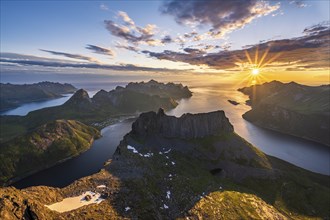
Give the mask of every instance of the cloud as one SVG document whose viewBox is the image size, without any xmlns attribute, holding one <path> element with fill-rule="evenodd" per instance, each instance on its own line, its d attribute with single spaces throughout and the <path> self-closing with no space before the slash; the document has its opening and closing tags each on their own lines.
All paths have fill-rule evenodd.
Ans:
<svg viewBox="0 0 330 220">
<path fill-rule="evenodd" d="M 124 49 L 135 52 L 139 52 L 139 48 L 131 45 L 123 44 L 119 42 L 118 41 L 115 47 L 117 48 Z"/>
<path fill-rule="evenodd" d="M 200 49 L 192 48 L 184 48 L 184 51 L 187 53 L 195 55 L 204 54 L 205 54 L 205 51 Z"/>
<path fill-rule="evenodd" d="M 109 10 L 108 6 L 102 3 L 101 5 L 100 3 L 100 9 L 105 11 L 109 11 Z"/>
<path fill-rule="evenodd" d="M 130 43 L 135 45 L 142 44 L 146 44 L 152 46 L 162 45 L 162 44 L 161 40 L 155 39 L 154 40 L 155 33 L 156 35 L 157 26 L 153 24 L 148 24 L 144 27 L 140 27 L 136 25 L 134 21 L 128 16 L 126 12 L 120 11 L 118 13 L 119 19 L 120 17 L 123 22 L 123 24 L 118 24 L 111 20 L 105 20 L 104 23 L 106 28 L 112 35 L 120 38 L 125 40 Z"/>
<path fill-rule="evenodd" d="M 174 41 L 170 35 L 168 35 L 164 36 L 161 40 L 161 43 L 166 44 L 172 43 Z"/>
<path fill-rule="evenodd" d="M 193 31 L 189 33 L 185 33 L 184 36 L 186 38 L 191 38 L 196 36 L 199 34 L 195 31 Z"/>
<path fill-rule="evenodd" d="M 330 21 L 326 21 L 321 23 L 305 28 L 303 32 L 303 33 L 307 35 L 312 35 L 319 34 L 319 32 L 326 31 L 330 29 L 329 26 L 330 28 Z"/>
<path fill-rule="evenodd" d="M 105 55 L 111 56 L 111 57 L 115 56 L 115 52 L 113 50 L 101 47 L 94 45 L 92 45 L 88 44 L 85 48 L 94 52 L 95 53 Z"/>
<path fill-rule="evenodd" d="M 293 4 L 299 8 L 304 8 L 308 6 L 303 0 L 294 0 L 290 1 L 290 4 Z"/>
<path fill-rule="evenodd" d="M 128 25 L 135 28 L 135 24 L 133 20 L 129 17 L 127 13 L 122 11 L 119 11 L 118 14 L 119 17 Z"/>
<path fill-rule="evenodd" d="M 175 69 L 161 68 L 157 68 L 138 66 L 130 64 L 115 65 L 111 65 L 96 63 L 86 63 L 70 62 L 62 60 L 53 59 L 24 55 L 8 53 L 1 53 L 0 62 L 2 66 L 7 63 L 28 66 L 54 67 L 57 68 L 79 68 L 100 69 L 120 71 L 136 71 L 159 72 L 173 72 L 180 71 Z"/>
<path fill-rule="evenodd" d="M 222 37 L 227 33 L 241 28 L 250 23 L 258 17 L 265 16 L 279 9 L 280 5 L 278 4 L 272 5 L 265 1 L 253 0 L 220 0 L 222 1 L 210 0 L 199 1 L 191 0 L 168 0 L 163 3 L 160 9 L 162 13 L 174 16 L 175 21 L 180 24 L 192 26 L 203 26 L 207 25 L 211 26 L 208 32 L 209 35 L 213 37 Z"/>
<path fill-rule="evenodd" d="M 94 58 L 82 55 L 76 54 L 67 53 L 63 52 L 54 51 L 48 50 L 40 49 L 40 51 L 43 51 L 51 54 L 54 55 L 62 56 L 74 59 L 83 60 L 91 62 L 96 62 L 98 61 Z"/>
<path fill-rule="evenodd" d="M 195 65 L 205 65 L 215 69 L 232 69 L 239 68 L 241 64 L 249 63 L 245 53 L 248 52 L 253 59 L 257 50 L 259 51 L 259 61 L 264 53 L 268 55 L 264 58 L 263 63 L 272 62 L 282 63 L 282 66 L 287 66 L 288 68 L 297 67 L 301 69 L 322 68 L 329 68 L 329 56 L 330 32 L 329 23 L 325 22 L 305 29 L 303 36 L 289 39 L 272 40 L 254 45 L 250 45 L 248 48 L 240 50 L 227 50 L 214 53 L 205 53 L 205 50 L 188 48 L 184 49 L 185 53 L 167 50 L 160 52 L 154 52 L 146 50 L 141 52 L 151 57 L 163 60 L 169 60 L 175 62 L 183 62 Z M 272 57 L 277 57 L 273 61 Z"/>
</svg>

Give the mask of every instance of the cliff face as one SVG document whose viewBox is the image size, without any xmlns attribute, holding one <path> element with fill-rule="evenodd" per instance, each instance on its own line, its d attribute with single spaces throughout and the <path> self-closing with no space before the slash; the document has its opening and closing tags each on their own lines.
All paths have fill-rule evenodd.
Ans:
<svg viewBox="0 0 330 220">
<path fill-rule="evenodd" d="M 330 128 L 329 122 L 330 120 L 330 86 L 328 85 L 314 87 L 301 85 L 293 82 L 285 84 L 275 81 L 261 85 L 253 86 L 240 89 L 238 90 L 248 95 L 250 99 L 248 103 L 252 104 L 252 109 L 243 115 L 243 118 L 252 122 L 259 126 L 311 140 L 330 146 L 330 136 L 329 138 Z"/>
<path fill-rule="evenodd" d="M 138 119 L 133 123 L 132 128 L 132 134 L 142 137 L 155 134 L 160 135 L 167 138 L 181 138 L 185 139 L 200 138 L 208 136 L 216 136 L 225 133 L 229 133 L 234 131 L 233 127 L 230 123 L 228 119 L 225 115 L 223 111 L 219 111 L 207 113 L 202 113 L 193 115 L 191 114 L 185 114 L 179 118 L 173 116 L 169 116 L 165 115 L 164 110 L 160 108 L 157 114 L 154 112 L 142 113 Z"/>
</svg>

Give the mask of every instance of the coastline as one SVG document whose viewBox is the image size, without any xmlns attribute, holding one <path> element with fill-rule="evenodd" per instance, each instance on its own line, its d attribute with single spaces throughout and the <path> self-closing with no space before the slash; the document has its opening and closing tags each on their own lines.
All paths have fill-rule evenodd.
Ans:
<svg viewBox="0 0 330 220">
<path fill-rule="evenodd" d="M 265 126 L 264 124 L 260 123 L 253 122 L 249 120 L 244 116 L 245 114 L 245 112 L 242 116 L 243 119 L 261 128 L 276 132 L 277 132 L 283 135 L 286 135 L 298 138 L 303 140 L 312 142 L 318 144 L 320 144 L 326 147 L 330 148 L 330 145 L 326 144 L 327 143 L 320 142 L 314 139 L 309 138 L 296 135 L 291 133 L 285 132 L 280 131 L 280 130 Z M 251 109 L 250 111 L 252 111 Z"/>
<path fill-rule="evenodd" d="M 73 155 L 71 156 L 58 161 L 52 164 L 50 164 L 41 168 L 34 170 L 28 172 L 23 175 L 22 175 L 12 178 L 9 180 L 4 184 L 0 187 L 6 187 L 10 186 L 15 183 L 27 177 L 39 172 L 55 166 L 60 164 L 64 162 L 74 158 L 84 153 L 90 149 L 91 149 L 92 145 L 93 145 L 94 141 L 102 137 L 100 132 L 100 137 L 96 138 L 92 138 L 90 141 L 90 146 L 86 149 L 82 151 L 75 155 Z"/>
</svg>

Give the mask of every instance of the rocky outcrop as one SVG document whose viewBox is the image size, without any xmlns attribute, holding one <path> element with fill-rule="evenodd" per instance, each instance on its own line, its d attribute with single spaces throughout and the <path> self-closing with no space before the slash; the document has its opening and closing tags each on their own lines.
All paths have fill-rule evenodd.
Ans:
<svg viewBox="0 0 330 220">
<path fill-rule="evenodd" d="M 133 123 L 132 128 L 132 134 L 136 135 L 140 137 L 145 137 L 149 135 L 160 135 L 167 138 L 181 138 L 185 139 L 200 138 L 208 136 L 216 136 L 225 133 L 229 133 L 234 131 L 233 127 L 230 123 L 228 119 L 223 111 L 218 111 L 207 113 L 202 113 L 193 115 L 188 113 L 183 115 L 179 118 L 172 116 L 166 116 L 163 109 L 159 109 L 158 113 L 152 112 L 142 113 L 137 120 Z"/>
<path fill-rule="evenodd" d="M 244 114 L 243 118 L 259 126 L 299 137 L 311 140 L 330 146 L 330 127 L 329 123 L 330 119 L 330 85 L 316 86 L 315 87 L 302 85 L 292 82 L 287 84 L 276 81 L 272 82 L 240 89 L 238 90 L 249 96 L 249 102 L 253 109 Z"/>
</svg>

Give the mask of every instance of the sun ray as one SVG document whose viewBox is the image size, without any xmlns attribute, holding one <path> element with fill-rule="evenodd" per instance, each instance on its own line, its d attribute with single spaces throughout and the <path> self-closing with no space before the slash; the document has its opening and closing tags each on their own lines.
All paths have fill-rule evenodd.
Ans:
<svg viewBox="0 0 330 220">
<path fill-rule="evenodd" d="M 253 63 L 251 58 L 250 55 L 247 50 L 245 50 L 245 54 L 248 59 L 249 62 L 252 66 Z"/>
<path fill-rule="evenodd" d="M 258 54 L 259 50 L 258 52 L 258 47 L 256 48 L 255 57 L 255 62 L 254 63 L 256 67 L 258 64 Z"/>
<path fill-rule="evenodd" d="M 260 60 L 258 66 L 259 69 L 263 63 L 264 60 L 267 56 L 270 49 L 270 48 L 271 47 L 267 48 Z"/>
<path fill-rule="evenodd" d="M 281 53 L 278 53 L 276 54 L 261 66 L 259 67 L 262 68 L 272 62 L 280 56 L 281 56 Z"/>
<path fill-rule="evenodd" d="M 268 81 L 267 77 L 264 76 L 263 71 L 264 73 L 263 68 L 269 64 L 275 61 L 281 54 L 282 53 L 277 53 L 271 57 L 267 60 L 265 59 L 268 57 L 271 47 L 267 47 L 264 51 L 259 53 L 259 49 L 258 45 L 255 49 L 255 53 L 253 55 L 254 57 L 251 56 L 248 50 L 244 50 L 246 58 L 244 62 L 240 57 L 236 56 L 233 58 L 241 64 L 241 67 L 243 71 L 249 70 L 246 76 L 245 75 L 241 76 L 242 78 L 238 84 L 245 83 L 246 81 L 249 85 L 253 85 L 261 83 L 264 81 Z M 252 60 L 253 57 L 253 62 Z"/>
</svg>

